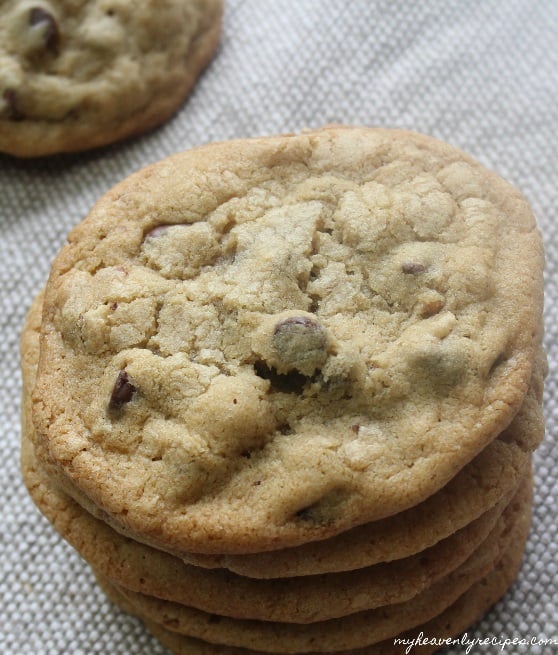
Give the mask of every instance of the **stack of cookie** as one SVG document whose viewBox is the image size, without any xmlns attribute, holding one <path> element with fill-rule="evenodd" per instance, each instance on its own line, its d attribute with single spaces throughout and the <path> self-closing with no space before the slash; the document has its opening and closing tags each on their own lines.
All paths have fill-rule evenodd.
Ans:
<svg viewBox="0 0 558 655">
<path fill-rule="evenodd" d="M 93 568 L 101 584 L 116 603 L 140 617 L 173 653 L 403 653 L 420 631 L 432 641 L 415 652 L 434 652 L 442 639 L 465 630 L 504 593 L 517 575 L 529 526 L 532 494 L 531 455 L 543 436 L 541 398 L 546 363 L 541 347 L 542 249 L 532 212 L 517 191 L 459 151 L 423 135 L 391 130 L 331 127 L 296 135 L 213 144 L 171 157 L 130 177 L 102 198 L 56 259 L 45 291 L 31 309 L 21 340 L 24 382 L 22 463 L 25 481 L 38 507 Z"/>
</svg>

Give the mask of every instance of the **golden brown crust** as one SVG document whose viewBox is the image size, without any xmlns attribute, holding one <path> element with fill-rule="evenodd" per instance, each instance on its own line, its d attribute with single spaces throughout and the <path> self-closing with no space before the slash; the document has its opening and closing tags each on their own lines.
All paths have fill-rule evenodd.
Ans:
<svg viewBox="0 0 558 655">
<path fill-rule="evenodd" d="M 477 519 L 496 505 L 505 501 L 516 487 L 526 467 L 530 465 L 530 455 L 545 434 L 541 406 L 542 381 L 546 373 L 546 358 L 542 350 L 535 365 L 533 378 L 523 406 L 509 427 L 439 492 L 422 503 L 400 514 L 356 528 L 333 538 L 286 550 L 233 556 L 210 556 L 174 554 L 188 563 L 209 568 L 227 568 L 243 576 L 264 579 L 347 571 L 404 558 L 429 548 Z M 23 381 L 22 410 L 22 429 L 25 445 L 34 429 L 30 420 L 32 388 L 34 384 L 38 357 L 42 302 L 42 293 L 31 306 L 23 332 L 21 345 Z M 95 529 L 92 521 L 76 507 L 73 534 L 63 533 L 80 551 L 84 557 L 100 570 L 114 569 L 114 564 L 102 559 L 103 548 L 96 548 L 91 554 L 90 539 L 80 537 L 78 532 L 99 532 L 107 534 L 107 551 L 112 553 L 114 535 L 102 525 Z M 115 567 L 127 571 L 129 576 L 116 580 L 129 588 L 157 595 L 160 584 L 149 588 L 148 581 L 153 577 L 141 563 L 145 558 L 139 544 L 128 551 L 122 550 L 122 558 L 134 563 L 131 567 Z M 42 461 L 40 467 L 46 467 L 62 491 L 102 522 L 111 520 L 61 476 L 55 468 Z M 174 579 L 182 565 L 173 558 L 158 554 L 159 562 L 155 568 L 165 581 Z M 61 519 L 60 513 L 48 508 L 48 503 L 43 509 L 57 526 Z M 139 578 L 144 578 L 144 586 L 138 583 Z M 119 539 L 124 545 L 130 540 Z"/>
<path fill-rule="evenodd" d="M 34 459 L 31 442 L 27 439 L 23 443 L 23 462 L 24 478 L 34 501 L 65 539 L 75 547 L 82 557 L 105 577 L 133 592 L 152 595 L 210 612 L 239 618 L 304 623 L 324 620 L 387 604 L 403 602 L 424 590 L 462 564 L 488 535 L 502 510 L 504 502 L 466 527 L 429 549 L 408 558 L 347 573 L 263 581 L 250 579 L 220 571 L 206 571 L 183 563 L 176 558 L 119 535 L 108 526 L 83 510 L 51 482 Z"/>
<path fill-rule="evenodd" d="M 25 481 L 36 504 L 62 534 L 94 568 L 116 583 L 131 590 L 194 606 L 209 611 L 240 617 L 304 622 L 320 620 L 390 603 L 401 602 L 419 593 L 461 564 L 486 536 L 506 502 L 509 491 L 503 494 L 497 506 L 453 535 L 424 551 L 405 559 L 356 571 L 352 574 L 337 574 L 289 580 L 263 581 L 252 580 L 218 571 L 208 572 L 186 565 L 176 558 L 121 536 L 104 523 L 90 515 L 60 490 L 45 474 L 33 451 L 32 426 L 29 420 L 29 393 L 36 365 L 40 316 L 40 297 L 29 313 L 22 340 L 23 370 L 24 376 L 22 464 Z M 485 491 L 479 486 L 478 490 L 481 495 Z"/>
</svg>

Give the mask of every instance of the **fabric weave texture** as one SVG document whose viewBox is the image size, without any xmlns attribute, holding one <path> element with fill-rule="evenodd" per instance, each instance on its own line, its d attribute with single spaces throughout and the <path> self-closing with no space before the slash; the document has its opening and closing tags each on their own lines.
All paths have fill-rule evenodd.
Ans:
<svg viewBox="0 0 558 655">
<path fill-rule="evenodd" d="M 145 136 L 88 153 L 23 161 L 0 155 L 0 368 L 3 378 L 0 400 L 0 652 L 6 655 L 162 655 L 166 652 L 137 620 L 118 611 L 102 594 L 86 564 L 61 540 L 28 498 L 19 473 L 19 418 L 20 382 L 18 344 L 23 319 L 32 299 L 46 281 L 50 265 L 70 229 L 84 217 L 99 196 L 135 170 L 165 156 L 210 141 L 288 132 L 333 123 L 409 128 L 442 138 L 467 152 L 517 186 L 529 199 L 538 220 L 546 248 L 545 342 L 551 368 L 545 391 L 546 439 L 535 455 L 535 507 L 532 529 L 519 579 L 507 595 L 483 620 L 468 631 L 468 638 L 534 641 L 528 644 L 474 646 L 470 652 L 548 655 L 558 652 L 558 357 L 558 4 L 549 0 L 432 0 L 417 3 L 399 0 L 226 0 L 222 40 L 216 55 L 190 97 L 170 122 Z M 446 649 L 447 655 L 467 652 L 465 644 Z M 555 645 L 536 644 L 546 638 L 557 640 Z"/>
</svg>

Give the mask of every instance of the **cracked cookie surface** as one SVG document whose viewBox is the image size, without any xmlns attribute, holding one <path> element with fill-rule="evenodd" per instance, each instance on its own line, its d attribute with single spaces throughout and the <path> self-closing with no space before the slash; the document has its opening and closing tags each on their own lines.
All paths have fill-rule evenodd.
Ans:
<svg viewBox="0 0 558 655">
<path fill-rule="evenodd" d="M 184 99 L 216 47 L 220 31 L 222 0 L 155 1 L 107 0 L 7 0 L 0 5 L 0 151 L 24 157 L 80 150 L 104 145 L 151 128 L 167 119 Z"/>
<path fill-rule="evenodd" d="M 34 398 L 34 424 L 52 463 L 124 530 L 175 552 L 240 553 L 285 547 L 327 537 L 411 507 L 438 490 L 507 426 L 523 401 L 540 341 L 542 294 L 542 248 L 535 222 L 525 200 L 514 188 L 454 148 L 419 134 L 367 128 L 329 128 L 301 134 L 214 144 L 176 155 L 135 174 L 109 192 L 69 237 L 69 242 L 55 261 L 46 292 L 38 380 Z"/>
</svg>

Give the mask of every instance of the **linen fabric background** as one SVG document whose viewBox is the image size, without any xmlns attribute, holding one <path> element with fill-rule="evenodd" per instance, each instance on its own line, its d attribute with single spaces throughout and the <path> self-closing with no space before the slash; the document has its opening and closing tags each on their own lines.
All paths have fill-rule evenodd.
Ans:
<svg viewBox="0 0 558 655">
<path fill-rule="evenodd" d="M 0 155 L 0 259 L 1 329 L 0 350 L 2 379 L 0 441 L 0 652 L 6 655 L 161 655 L 166 652 L 137 620 L 117 610 L 99 590 L 86 564 L 55 532 L 29 500 L 19 474 L 19 333 L 29 304 L 46 280 L 51 262 L 71 228 L 83 218 L 100 195 L 134 171 L 169 154 L 210 141 L 295 131 L 332 122 L 406 128 L 428 133 L 460 147 L 520 188 L 533 206 L 546 244 L 546 346 L 551 364 L 545 398 L 547 438 L 536 454 L 536 489 L 533 525 L 520 575 L 512 590 L 485 618 L 468 632 L 469 638 L 530 639 L 558 638 L 558 467 L 558 394 L 556 374 L 558 355 L 558 5 L 555 0 L 430 0 L 419 2 L 399 0 L 226 0 L 223 37 L 216 55 L 190 97 L 170 122 L 145 136 L 88 153 L 26 161 Z M 558 646 L 512 645 L 504 653 L 558 654 Z M 474 646 L 472 653 L 499 653 L 500 646 Z M 465 653 L 466 646 L 454 646 L 446 653 Z"/>
</svg>

